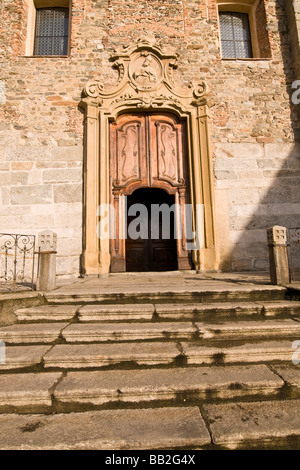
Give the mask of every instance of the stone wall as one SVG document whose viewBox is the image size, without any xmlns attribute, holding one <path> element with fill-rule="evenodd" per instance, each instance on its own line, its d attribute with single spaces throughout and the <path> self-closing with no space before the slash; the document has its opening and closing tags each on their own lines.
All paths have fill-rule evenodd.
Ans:
<svg viewBox="0 0 300 470">
<path fill-rule="evenodd" d="M 78 275 L 80 255 L 82 250 L 83 190 L 83 115 L 78 106 L 84 85 L 88 80 L 99 78 L 109 87 L 116 82 L 116 73 L 111 67 L 109 58 L 115 47 L 136 42 L 141 35 L 154 35 L 159 43 L 175 46 L 178 53 L 178 80 L 185 86 L 191 81 L 206 80 L 211 92 L 211 132 L 215 179 L 217 231 L 221 257 L 220 269 L 266 269 L 268 265 L 266 241 L 266 230 L 271 224 L 300 227 L 299 180 L 300 156 L 295 141 L 298 125 L 296 110 L 291 107 L 291 85 L 295 77 L 290 42 L 283 2 L 271 0 L 259 2 L 256 16 L 260 31 L 262 20 L 267 22 L 263 38 L 258 39 L 262 46 L 260 59 L 244 60 L 221 60 L 216 1 L 212 0 L 171 0 L 167 2 L 155 0 L 72 0 L 71 51 L 69 57 L 32 57 L 26 50 L 26 36 L 30 35 L 28 17 L 31 0 L 1 0 L 0 47 L 1 60 L 0 69 L 0 230 L 4 232 L 33 233 L 49 228 L 58 234 L 58 274 L 63 276 Z"/>
</svg>

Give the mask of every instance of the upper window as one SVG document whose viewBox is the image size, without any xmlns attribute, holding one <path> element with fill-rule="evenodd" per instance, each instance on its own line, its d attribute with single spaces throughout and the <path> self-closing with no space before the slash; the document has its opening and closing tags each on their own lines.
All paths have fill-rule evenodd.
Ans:
<svg viewBox="0 0 300 470">
<path fill-rule="evenodd" d="M 226 11 L 219 11 L 220 25 L 220 29 L 222 53 L 222 58 L 252 58 L 253 55 L 250 30 L 249 17 L 247 13 L 230 12 Z"/>
<path fill-rule="evenodd" d="M 69 8 L 60 8 L 57 7 L 53 8 L 36 8 L 36 25 L 35 32 L 34 55 L 43 56 L 59 56 L 68 54 L 69 17 Z"/>
</svg>

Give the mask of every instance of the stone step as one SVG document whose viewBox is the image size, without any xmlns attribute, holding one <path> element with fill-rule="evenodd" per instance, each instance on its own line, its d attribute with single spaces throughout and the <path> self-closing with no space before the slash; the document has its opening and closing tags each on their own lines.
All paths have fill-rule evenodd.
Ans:
<svg viewBox="0 0 300 470">
<path fill-rule="evenodd" d="M 130 284 L 127 288 L 120 286 L 111 290 L 107 287 L 106 291 L 99 292 L 99 284 L 94 290 L 92 294 L 92 288 L 87 291 L 85 287 L 76 286 L 76 288 L 53 291 L 45 294 L 46 300 L 51 304 L 65 304 L 108 303 L 112 304 L 137 303 L 171 303 L 186 302 L 184 303 L 242 301 L 246 302 L 257 301 L 267 301 L 284 300 L 287 288 L 283 287 L 270 285 L 255 285 L 253 284 L 242 286 L 238 284 L 231 285 L 230 288 L 219 286 L 213 282 L 208 285 L 205 281 L 198 279 L 197 284 L 199 288 L 190 287 L 184 282 L 175 286 L 161 283 L 162 284 L 142 286 Z"/>
<path fill-rule="evenodd" d="M 172 342 L 140 342 L 132 342 L 128 343 L 93 344 L 59 345 L 55 345 L 43 358 L 45 368 L 59 368 L 63 369 L 76 368 L 95 368 L 114 365 L 121 363 L 132 363 L 135 365 L 153 365 L 172 364 L 181 354 L 176 344 Z"/>
<path fill-rule="evenodd" d="M 0 411 L 4 409 L 5 412 L 7 408 L 20 409 L 32 409 L 32 411 L 40 410 L 40 408 L 51 408 L 52 404 L 52 389 L 62 376 L 62 372 L 49 372 L 47 373 L 28 373 L 0 374 Z"/>
<path fill-rule="evenodd" d="M 268 339 L 273 337 L 280 338 L 295 338 L 300 337 L 300 322 L 289 320 L 268 320 L 264 321 L 252 321 L 220 322 L 208 324 L 204 323 L 178 322 L 133 323 L 75 324 L 70 325 L 61 332 L 62 336 L 68 343 L 81 342 L 129 341 L 134 340 L 169 339 L 197 339 L 198 336 L 202 339 L 231 339 L 236 340 L 256 338 L 263 338 Z"/>
<path fill-rule="evenodd" d="M 8 344 L 50 344 L 60 340 L 64 340 L 69 343 L 115 342 L 136 340 L 141 341 L 167 339 L 190 340 L 199 338 L 203 339 L 232 340 L 283 338 L 291 338 L 296 340 L 300 335 L 300 322 L 290 319 L 282 319 L 270 320 L 226 321 L 219 321 L 214 323 L 196 322 L 164 322 L 166 321 L 124 323 L 120 322 L 110 323 L 61 323 L 32 323 L 18 324 L 0 328 L 0 340 Z"/>
<path fill-rule="evenodd" d="M 84 323 L 78 324 L 72 324 L 62 331 L 62 336 L 68 343 L 81 342 L 95 342 L 118 341 L 126 341 L 160 339 L 196 339 L 198 335 L 198 329 L 190 322 L 175 322 L 171 323 L 163 322 L 154 322 L 152 323 L 104 323 L 88 324 Z M 1 329 L 0 334 L 1 337 Z"/>
<path fill-rule="evenodd" d="M 1 439 L 0 446 L 1 450 L 127 450 L 161 449 L 202 448 L 211 444 L 210 435 L 198 407 L 157 408 L 153 409 L 119 410 L 109 410 L 75 413 L 44 415 L 22 415 L 12 414 L 0 415 L 0 431 Z"/>
<path fill-rule="evenodd" d="M 51 347 L 48 345 L 28 345 L 26 346 L 9 346 L 5 347 L 5 356 L 4 360 L 0 361 L 0 371 L 16 369 L 32 368 L 36 366 L 41 365 L 43 356 L 47 353 Z"/>
<path fill-rule="evenodd" d="M 198 336 L 203 339 L 228 339 L 233 340 L 252 339 L 256 339 L 285 338 L 297 339 L 300 335 L 300 322 L 292 319 L 283 319 L 271 320 L 266 320 L 230 321 L 217 321 L 214 323 L 205 323 L 195 322 L 195 326 L 198 331 Z"/>
<path fill-rule="evenodd" d="M 45 414 L 6 414 L 0 415 L 1 450 L 143 450 L 215 449 L 237 449 L 248 450 L 253 449 L 298 450 L 300 443 L 300 400 L 263 401 L 208 404 L 204 404 L 201 415 L 199 407 L 169 407 L 149 409 L 108 410 L 71 413 Z"/>
<path fill-rule="evenodd" d="M 256 317 L 260 318 L 269 317 L 300 316 L 300 302 L 296 301 L 283 301 L 253 302 L 223 302 L 190 304 L 156 304 L 155 309 L 157 317 L 164 320 L 203 320 L 214 321 L 214 319 L 248 317 L 246 318 Z M 81 318 L 82 312 L 86 308 L 79 309 L 79 318 Z"/>
<path fill-rule="evenodd" d="M 7 344 L 20 344 L 51 343 L 57 340 L 60 335 L 62 330 L 67 327 L 69 323 L 30 323 L 28 324 L 16 324 L 11 326 L 5 327 L 0 327 L 0 340 L 4 341 Z"/>
<path fill-rule="evenodd" d="M 183 404 L 188 400 L 197 400 L 204 402 L 217 400 L 254 397 L 265 398 L 281 395 L 285 383 L 285 376 L 290 380 L 291 370 L 278 365 L 278 370 L 283 374 L 283 378 L 279 377 L 276 369 L 273 373 L 266 365 L 248 365 L 244 366 L 232 366 L 190 367 L 186 368 L 154 369 L 100 371 L 58 372 L 20 373 L 0 374 L 0 412 L 5 413 L 16 409 L 26 412 L 39 412 L 41 408 L 47 411 L 74 411 L 84 405 L 91 407 L 106 404 L 118 404 L 169 401 Z M 294 378 L 294 392 L 299 395 L 300 383 L 295 384 Z"/>
<path fill-rule="evenodd" d="M 284 361 L 291 362 L 294 351 L 292 348 L 292 341 L 284 340 L 278 340 L 276 341 L 248 342 L 239 346 L 231 344 L 227 346 L 211 347 L 203 346 L 201 341 L 195 342 L 187 342 L 181 343 L 183 355 L 184 355 L 188 364 L 219 364 L 242 363 L 268 363 L 274 361 Z"/>
<path fill-rule="evenodd" d="M 80 306 L 76 305 L 44 305 L 42 306 L 38 306 L 18 309 L 14 312 L 18 321 L 21 322 L 30 321 L 28 322 L 45 321 L 49 322 L 58 321 L 64 321 L 70 320 L 75 317 L 78 310 Z"/>
<path fill-rule="evenodd" d="M 93 304 L 81 306 L 82 305 L 48 305 L 18 309 L 15 312 L 16 317 L 19 322 L 30 322 L 45 321 L 52 322 L 56 321 L 63 322 L 70 320 L 76 317 L 81 321 L 85 322 L 138 321 L 151 321 L 154 317 L 163 320 L 181 321 L 184 320 L 212 320 L 222 318 L 227 318 L 244 317 L 249 318 L 253 316 L 260 317 L 277 317 L 296 316 L 300 317 L 300 302 L 294 301 L 277 301 L 275 302 L 232 302 L 228 303 L 220 302 L 211 303 L 155 304 L 146 303 L 144 304 L 109 304 L 105 305 Z"/>
<path fill-rule="evenodd" d="M 229 449 L 247 449 L 256 448 L 261 450 L 265 448 L 290 450 L 289 449 L 299 450 L 300 444 L 300 400 L 278 400 L 274 401 L 253 402 L 241 403 L 223 403 L 204 405 L 204 413 L 209 424 L 212 436 L 212 442 L 220 448 Z"/>
<path fill-rule="evenodd" d="M 231 399 L 252 396 L 264 397 L 280 393 L 285 382 L 265 365 L 248 366 L 208 367 L 199 367 L 164 369 L 127 370 L 78 372 L 68 372 L 66 377 L 59 383 L 54 392 L 54 398 L 57 403 L 66 404 L 70 406 L 86 404 L 98 406 L 107 403 L 135 403 L 162 400 L 175 400 L 182 403 L 188 400 L 199 400 L 204 401 L 218 399 Z"/>
<path fill-rule="evenodd" d="M 178 344 L 171 342 L 139 342 L 99 344 L 76 344 L 55 345 L 43 356 L 44 368 L 51 368 L 67 369 L 98 368 L 124 363 L 129 363 L 134 366 L 139 365 L 156 365 L 175 364 L 179 361 L 185 361 L 189 364 L 222 364 L 245 363 L 260 363 L 276 361 L 292 361 L 293 351 L 291 341 L 276 341 L 250 342 L 237 346 L 232 345 L 213 347 L 204 346 L 202 340 L 195 342 L 183 342 Z"/>
</svg>

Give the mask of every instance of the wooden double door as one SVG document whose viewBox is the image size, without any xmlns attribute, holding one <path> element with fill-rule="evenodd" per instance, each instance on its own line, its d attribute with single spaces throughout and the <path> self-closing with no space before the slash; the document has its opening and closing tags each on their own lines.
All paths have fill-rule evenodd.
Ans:
<svg viewBox="0 0 300 470">
<path fill-rule="evenodd" d="M 191 268 L 189 254 L 185 249 L 184 226 L 184 216 L 177 217 L 170 210 L 170 237 L 164 238 L 161 225 L 157 227 L 154 239 L 151 232 L 153 225 L 151 206 L 166 204 L 170 207 L 174 205 L 181 208 L 183 213 L 185 204 L 189 202 L 189 188 L 185 122 L 172 114 L 146 113 L 123 114 L 115 121 L 110 124 L 110 170 L 111 200 L 116 216 L 116 237 L 111 240 L 111 272 L 138 271 L 160 271 Z M 120 218 L 124 219 L 122 211 L 127 211 L 135 204 L 143 204 L 148 211 L 143 224 L 148 226 L 147 236 L 137 238 L 130 235 L 130 225 L 134 218 L 126 213 L 125 222 L 126 226 L 120 222 Z M 181 224 L 182 238 L 174 238 L 174 224 Z M 126 196 L 126 204 L 121 203 L 122 196 Z"/>
<path fill-rule="evenodd" d="M 132 195 L 127 197 L 127 207 L 129 215 L 127 215 L 126 263 L 126 272 L 162 271 L 176 270 L 178 266 L 177 255 L 177 246 L 175 236 L 175 211 L 173 210 L 175 201 L 175 196 L 167 194 L 164 190 L 153 188 L 136 190 Z M 157 211 L 158 207 L 165 208 L 165 216 L 163 211 Z M 134 217 L 136 212 L 139 217 Z"/>
</svg>

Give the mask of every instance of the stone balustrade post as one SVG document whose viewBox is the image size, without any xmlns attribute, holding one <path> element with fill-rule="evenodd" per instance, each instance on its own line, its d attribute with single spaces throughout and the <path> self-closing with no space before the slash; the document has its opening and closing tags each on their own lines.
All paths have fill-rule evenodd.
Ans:
<svg viewBox="0 0 300 470">
<path fill-rule="evenodd" d="M 277 285 L 284 285 L 290 283 L 290 278 L 288 258 L 287 251 L 287 228 L 279 226 L 275 226 L 267 229 L 267 236 L 269 253 L 270 271 L 270 279 L 272 284 Z"/>
<path fill-rule="evenodd" d="M 45 230 L 47 231 L 40 232 L 38 236 L 38 249 L 39 255 L 37 283 L 37 290 L 42 291 L 49 291 L 53 290 L 56 286 L 56 257 L 57 237 L 56 233 L 49 230 Z"/>
</svg>

